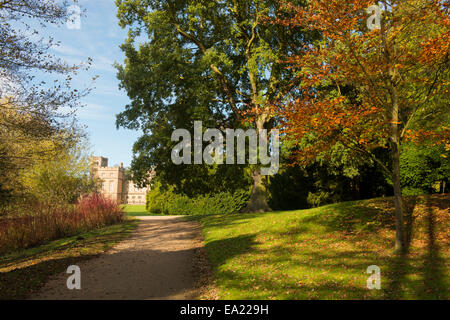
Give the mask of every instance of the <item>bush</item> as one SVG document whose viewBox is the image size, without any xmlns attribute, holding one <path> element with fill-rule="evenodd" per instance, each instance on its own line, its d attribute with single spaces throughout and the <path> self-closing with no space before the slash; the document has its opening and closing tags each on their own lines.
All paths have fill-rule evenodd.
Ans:
<svg viewBox="0 0 450 320">
<path fill-rule="evenodd" d="M 164 214 L 165 207 L 167 203 L 168 197 L 171 193 L 172 192 L 161 192 L 159 188 L 160 187 L 156 187 L 151 190 L 151 191 L 147 193 L 146 200 L 146 210 L 151 213 L 154 214 Z"/>
<path fill-rule="evenodd" d="M 321 190 L 322 191 L 314 192 L 316 193 L 309 192 L 308 195 L 307 200 L 308 204 L 312 207 L 317 207 L 333 203 L 337 203 L 341 201 L 340 194 L 338 193 L 334 193 Z"/>
<path fill-rule="evenodd" d="M 249 196 L 248 191 L 240 190 L 233 193 L 225 192 L 213 194 L 209 194 L 190 198 L 182 194 L 177 194 L 172 191 L 161 191 L 157 187 L 147 194 L 147 211 L 152 214 L 179 215 L 194 215 L 217 214 L 226 214 L 239 212 L 247 203 Z"/>
<path fill-rule="evenodd" d="M 416 195 L 439 192 L 444 193 L 448 192 L 448 180 L 450 176 L 450 153 L 441 145 L 434 146 L 424 145 L 416 145 L 412 143 L 405 143 L 402 147 L 402 151 L 400 163 L 401 171 L 401 175 L 402 191 L 404 195 Z"/>
<path fill-rule="evenodd" d="M 80 200 L 75 206 L 62 205 L 58 206 L 48 206 L 41 203 L 36 203 L 28 210 L 34 214 L 28 214 L 18 217 L 6 217 L 0 220 L 0 254 L 6 253 L 15 250 L 39 245 L 49 241 L 87 231 L 109 225 L 121 222 L 123 220 L 124 214 L 118 203 L 97 194 L 93 194 Z"/>
</svg>

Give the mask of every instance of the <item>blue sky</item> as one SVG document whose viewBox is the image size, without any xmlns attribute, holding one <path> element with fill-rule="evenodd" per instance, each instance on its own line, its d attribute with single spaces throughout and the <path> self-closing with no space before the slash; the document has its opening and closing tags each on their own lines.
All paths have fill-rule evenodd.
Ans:
<svg viewBox="0 0 450 320">
<path fill-rule="evenodd" d="M 113 0 L 80 0 L 78 2 L 81 8 L 85 10 L 85 14 L 81 18 L 81 29 L 70 29 L 65 25 L 57 27 L 53 26 L 47 27 L 44 32 L 46 36 L 52 36 L 56 41 L 60 41 L 60 46 L 53 48 L 53 53 L 70 63 L 86 62 L 89 56 L 94 61 L 89 71 L 83 71 L 75 77 L 73 84 L 75 88 L 83 88 L 92 83 L 92 77 L 98 74 L 99 78 L 95 82 L 93 91 L 81 101 L 86 105 L 77 113 L 80 124 L 87 126 L 93 153 L 109 158 L 109 165 L 114 165 L 123 162 L 126 167 L 130 164 L 132 156 L 132 147 L 138 136 L 139 132 L 122 129 L 117 130 L 115 126 L 115 115 L 121 112 L 129 101 L 126 93 L 118 88 L 119 82 L 116 78 L 116 69 L 111 65 L 115 62 L 123 63 L 124 55 L 118 46 L 127 38 L 127 31 L 120 28 L 116 14 L 117 9 Z"/>
</svg>

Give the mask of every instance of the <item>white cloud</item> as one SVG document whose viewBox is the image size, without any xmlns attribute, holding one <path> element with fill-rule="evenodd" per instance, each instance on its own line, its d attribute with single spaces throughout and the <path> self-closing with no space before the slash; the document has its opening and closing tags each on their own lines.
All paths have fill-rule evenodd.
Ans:
<svg viewBox="0 0 450 320">
<path fill-rule="evenodd" d="M 93 61 L 92 68 L 96 70 L 106 71 L 111 72 L 115 72 L 115 67 L 114 69 L 113 64 L 114 62 L 110 59 L 104 56 L 98 56 L 93 59 Z"/>
<path fill-rule="evenodd" d="M 54 51 L 64 55 L 75 56 L 85 56 L 82 52 L 77 49 L 70 46 L 64 45 L 55 45 L 51 47 Z"/>
<path fill-rule="evenodd" d="M 110 121 L 115 121 L 115 114 L 111 107 L 109 108 L 103 105 L 92 103 L 85 103 L 87 104 L 83 107 L 79 108 L 76 113 L 78 118 L 84 120 L 89 120 Z"/>
</svg>

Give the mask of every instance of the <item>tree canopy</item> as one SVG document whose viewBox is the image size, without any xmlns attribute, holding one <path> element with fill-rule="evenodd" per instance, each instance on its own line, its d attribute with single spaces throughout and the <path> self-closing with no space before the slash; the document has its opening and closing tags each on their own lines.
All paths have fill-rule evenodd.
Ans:
<svg viewBox="0 0 450 320">
<path fill-rule="evenodd" d="M 117 125 L 129 128 L 140 128 L 145 133 L 134 146 L 135 155 L 132 166 L 136 177 L 144 177 L 143 172 L 148 171 L 151 166 L 156 166 L 168 176 L 168 152 L 171 148 L 170 135 L 175 128 L 193 129 L 193 120 L 202 120 L 206 126 L 222 129 L 244 127 L 264 128 L 271 129 L 274 121 L 269 114 L 269 107 L 292 79 L 292 72 L 284 68 L 279 59 L 289 52 L 294 53 L 311 37 L 308 33 L 301 32 L 301 28 L 287 28 L 283 26 L 266 23 L 267 15 L 282 14 L 279 1 L 261 0 L 253 1 L 146 1 L 116 0 L 121 27 L 129 27 L 129 36 L 122 48 L 126 56 L 124 64 L 118 67 L 118 77 L 132 101 L 117 118 Z M 249 206 L 254 210 L 268 210 L 263 184 L 258 168 L 253 168 L 254 184 Z M 198 172 L 196 168 L 175 169 L 171 172 Z"/>
<path fill-rule="evenodd" d="M 0 0 L 0 162 L 0 195 L 9 196 L 15 191 L 11 189 L 14 185 L 12 177 L 17 177 L 22 170 L 34 165 L 36 161 L 45 160 L 53 156 L 59 151 L 66 150 L 75 144 L 81 133 L 74 117 L 74 112 L 80 105 L 80 98 L 89 93 L 89 87 L 78 90 L 73 88 L 71 82 L 73 76 L 84 68 L 88 68 L 90 61 L 85 65 L 71 65 L 56 57 L 50 52 L 51 48 L 60 44 L 45 35 L 45 28 L 51 25 L 60 25 L 66 22 L 69 17 L 68 9 L 70 1 L 8 0 Z"/>
</svg>

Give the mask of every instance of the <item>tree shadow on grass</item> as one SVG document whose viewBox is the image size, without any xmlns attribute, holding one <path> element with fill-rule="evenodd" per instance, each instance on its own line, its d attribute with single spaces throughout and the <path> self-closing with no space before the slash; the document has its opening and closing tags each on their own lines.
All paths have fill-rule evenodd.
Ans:
<svg viewBox="0 0 450 320">
<path fill-rule="evenodd" d="M 404 296 L 404 292 L 405 286 L 407 282 L 407 276 L 411 271 L 411 267 L 408 255 L 407 253 L 402 253 L 396 255 L 388 260 L 387 265 L 387 270 L 384 272 L 382 272 L 382 278 L 384 275 L 387 279 L 384 285 L 382 282 L 384 294 L 384 298 L 389 300 L 393 300 L 402 299 Z"/>
<path fill-rule="evenodd" d="M 405 299 L 405 293 L 409 293 L 409 298 L 413 297 L 420 299 L 447 299 L 448 295 L 445 273 L 445 262 L 440 253 L 440 249 L 437 243 L 436 238 L 437 229 L 435 213 L 431 201 L 429 197 L 425 197 L 424 201 L 425 213 L 425 222 L 427 242 L 427 246 L 422 256 L 412 257 L 411 249 L 411 245 L 414 235 L 414 229 L 417 229 L 416 222 L 416 218 L 413 213 L 417 203 L 418 197 L 413 197 L 405 208 L 405 251 L 392 257 L 388 263 L 388 269 L 386 273 L 388 279 L 384 293 L 386 299 Z M 412 279 L 409 275 L 418 275 L 420 279 Z M 413 292 L 404 292 L 408 288 L 413 288 Z"/>
<path fill-rule="evenodd" d="M 310 222 L 322 225 L 327 228 L 327 231 L 332 232 L 337 231 L 349 234 L 361 231 L 375 232 L 379 229 L 388 227 L 389 228 L 394 229 L 394 223 L 393 216 L 388 214 L 382 209 L 375 207 L 368 206 L 366 202 L 351 201 L 353 202 L 345 202 L 338 205 L 332 205 L 329 209 L 323 206 L 323 210 L 328 210 L 328 212 L 304 218 L 302 222 Z M 379 203 L 384 204 L 385 200 L 377 200 Z"/>
<path fill-rule="evenodd" d="M 226 227 L 233 227 L 239 225 L 245 224 L 247 220 L 255 218 L 260 218 L 266 215 L 271 215 L 277 212 L 266 212 L 264 213 L 235 213 L 227 215 L 211 214 L 205 215 L 189 216 L 188 219 L 201 220 L 199 221 L 206 220 L 207 222 L 208 228 L 218 228 L 218 229 Z"/>
<path fill-rule="evenodd" d="M 403 201 L 404 214 L 405 218 L 405 253 L 409 252 L 410 247 L 413 236 L 413 227 L 415 219 L 414 212 L 417 202 L 418 198 L 419 197 L 415 196 L 414 197 L 410 197 L 408 201 Z"/>
<path fill-rule="evenodd" d="M 387 277 L 387 284 L 384 291 L 385 298 L 390 300 L 402 298 L 404 293 L 404 287 L 407 281 L 407 277 L 412 267 L 410 262 L 409 251 L 413 235 L 413 229 L 415 217 L 413 213 L 417 203 L 417 197 L 411 197 L 407 202 L 403 201 L 405 224 L 405 248 L 404 252 L 395 255 L 389 259 L 387 264 L 388 270 L 384 273 Z"/>
<path fill-rule="evenodd" d="M 422 299 L 447 299 L 448 295 L 448 291 L 445 279 L 445 263 L 440 254 L 440 249 L 436 239 L 436 219 L 435 214 L 428 199 L 427 200 L 427 217 L 426 215 L 428 241 L 427 246 L 427 251 L 423 259 L 424 260 L 422 269 L 423 279 L 421 288 L 419 289 L 418 296 Z"/>
<path fill-rule="evenodd" d="M 368 294 L 368 290 L 362 286 L 329 280 L 323 280 L 318 283 L 305 283 L 294 277 L 290 277 L 288 274 L 278 277 L 271 277 L 259 274 L 252 277 L 228 271 L 222 271 L 223 285 L 228 293 L 232 292 L 234 295 L 226 298 L 236 299 L 255 300 L 313 300 L 336 299 L 360 299 Z"/>
<path fill-rule="evenodd" d="M 253 250 L 256 243 L 254 234 L 248 234 L 235 237 L 218 240 L 216 240 L 206 243 L 205 248 L 207 250 L 211 265 L 215 269 L 224 264 L 230 259 L 235 257 L 249 252 Z"/>
</svg>

